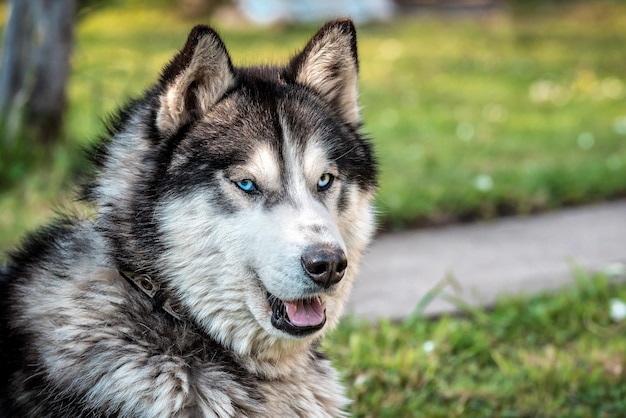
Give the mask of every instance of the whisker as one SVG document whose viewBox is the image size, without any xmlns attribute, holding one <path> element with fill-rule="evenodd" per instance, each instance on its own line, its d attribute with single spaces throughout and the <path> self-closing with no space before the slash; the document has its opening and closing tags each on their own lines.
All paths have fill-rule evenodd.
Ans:
<svg viewBox="0 0 626 418">
<path fill-rule="evenodd" d="M 343 154 L 336 158 L 336 160 L 339 160 L 347 155 L 357 148 L 357 146 L 355 145 Z"/>
</svg>

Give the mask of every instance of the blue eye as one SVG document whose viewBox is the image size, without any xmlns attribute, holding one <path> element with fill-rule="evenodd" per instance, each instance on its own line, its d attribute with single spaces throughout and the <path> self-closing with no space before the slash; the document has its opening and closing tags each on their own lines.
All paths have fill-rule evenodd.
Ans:
<svg viewBox="0 0 626 418">
<path fill-rule="evenodd" d="M 250 179 L 244 179 L 237 181 L 236 184 L 240 189 L 246 192 L 252 192 L 257 190 L 257 187 L 255 183 Z"/>
<path fill-rule="evenodd" d="M 317 187 L 318 191 L 324 191 L 328 189 L 332 185 L 334 178 L 333 174 L 328 173 L 324 173 L 319 179 L 317 183 Z"/>
</svg>

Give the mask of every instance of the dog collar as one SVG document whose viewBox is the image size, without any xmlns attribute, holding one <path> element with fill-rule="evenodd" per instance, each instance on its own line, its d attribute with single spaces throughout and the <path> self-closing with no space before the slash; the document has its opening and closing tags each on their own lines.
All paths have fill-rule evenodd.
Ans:
<svg viewBox="0 0 626 418">
<path fill-rule="evenodd" d="M 155 308 L 162 310 L 177 320 L 183 320 L 178 305 L 169 298 L 156 282 L 147 274 L 140 274 L 119 270 L 118 271 L 119 275 L 129 282 L 133 286 L 149 297 L 152 301 Z"/>
</svg>

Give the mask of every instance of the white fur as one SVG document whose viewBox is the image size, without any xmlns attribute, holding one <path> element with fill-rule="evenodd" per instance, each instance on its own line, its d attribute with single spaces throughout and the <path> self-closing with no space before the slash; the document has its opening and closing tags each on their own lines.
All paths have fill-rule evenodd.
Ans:
<svg viewBox="0 0 626 418">
<path fill-rule="evenodd" d="M 317 181 L 323 173 L 337 171 L 318 141 L 312 141 L 305 151 L 299 153 L 289 137 L 289 126 L 284 122 L 285 142 L 283 148 L 284 171 L 279 172 L 278 157 L 268 148 L 261 148 L 245 166 L 229 169 L 238 178 L 253 178 L 263 193 L 279 193 L 278 188 L 283 187 L 284 201 L 268 209 L 257 203 L 234 185 L 231 179 L 222 176 L 219 187 L 240 206 L 236 213 L 223 214 L 212 199 L 213 193 L 200 189 L 185 198 L 169 198 L 159 206 L 157 218 L 161 220 L 161 235 L 168 240 L 163 244 L 172 249 L 162 261 L 164 270 L 180 299 L 186 302 L 195 319 L 222 343 L 231 348 L 243 358 L 253 356 L 260 360 L 250 367 L 276 377 L 292 373 L 308 345 L 325 330 L 306 338 L 294 338 L 274 328 L 270 321 L 271 311 L 267 301 L 266 290 L 283 300 L 293 300 L 310 296 L 314 286 L 303 270 L 300 262 L 304 249 L 313 244 L 330 244 L 344 250 L 348 256 L 348 269 L 344 279 L 328 292 L 319 293 L 326 308 L 328 328 L 334 327 L 338 322 L 357 271 L 356 267 L 373 231 L 373 212 L 370 206 L 372 196 L 362 197 L 354 185 L 348 185 L 349 212 L 339 214 L 335 208 L 341 180 L 336 179 L 325 203 L 316 193 Z"/>
</svg>

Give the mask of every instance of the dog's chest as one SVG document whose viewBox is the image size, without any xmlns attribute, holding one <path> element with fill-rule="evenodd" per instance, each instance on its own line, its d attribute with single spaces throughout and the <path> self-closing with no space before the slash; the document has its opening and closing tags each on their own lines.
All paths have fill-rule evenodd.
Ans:
<svg viewBox="0 0 626 418">
<path fill-rule="evenodd" d="M 319 364 L 309 364 L 310 368 L 302 368 L 287 376 L 269 380 L 241 371 L 235 371 L 232 364 L 201 364 L 185 361 L 175 364 L 172 358 L 163 359 L 167 364 L 158 366 L 160 370 L 171 369 L 167 375 L 168 382 L 160 381 L 146 398 L 158 399 L 162 405 L 154 404 L 156 415 L 197 416 L 242 417 L 293 417 L 314 418 L 345 416 L 344 408 L 348 402 L 344 396 L 344 389 L 337 379 L 335 370 L 330 367 L 326 360 Z M 186 405 L 178 410 L 175 405 Z"/>
<path fill-rule="evenodd" d="M 344 390 L 335 377 L 334 369 L 331 376 L 306 370 L 301 371 L 282 380 L 264 382 L 261 386 L 261 391 L 265 396 L 265 404 L 263 416 L 272 417 L 282 416 L 299 417 L 332 417 L 345 416 L 343 409 L 348 402 L 344 396 Z"/>
<path fill-rule="evenodd" d="M 97 415 L 104 410 L 108 416 L 113 410 L 120 416 L 129 416 L 304 417 L 327 417 L 342 416 L 341 408 L 347 403 L 335 371 L 328 360 L 308 354 L 289 368 L 292 372 L 275 379 L 264 379 L 244 368 L 227 349 L 192 326 L 152 311 L 153 307 L 142 295 L 128 292 L 131 288 L 119 280 L 103 280 L 78 290 L 64 282 L 47 293 L 41 292 L 21 309 L 23 317 L 41 316 L 49 319 L 30 326 L 36 339 L 31 342 L 39 348 L 40 373 L 46 376 L 46 389 L 24 381 L 23 393 L 32 391 L 33 398 L 44 393 L 42 404 L 27 406 L 35 411 L 58 411 L 71 407 L 81 408 L 73 403 L 77 395 L 90 401 L 78 415 Z M 63 325 L 60 329 L 52 320 Z"/>
</svg>

